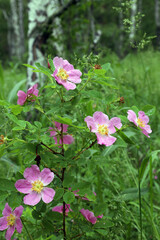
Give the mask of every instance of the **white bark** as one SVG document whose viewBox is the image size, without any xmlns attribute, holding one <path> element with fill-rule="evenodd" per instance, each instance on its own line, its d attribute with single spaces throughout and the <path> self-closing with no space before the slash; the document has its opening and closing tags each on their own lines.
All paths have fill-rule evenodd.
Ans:
<svg viewBox="0 0 160 240">
<path fill-rule="evenodd" d="M 44 58 L 44 54 L 42 51 L 41 45 L 43 44 L 43 40 L 41 37 L 43 32 L 39 32 L 38 28 L 39 26 L 47 21 L 47 19 L 59 10 L 59 1 L 57 0 L 29 0 L 28 5 L 28 22 L 29 20 L 28 27 L 28 64 L 32 65 L 36 62 L 38 62 L 43 65 L 45 64 Z M 53 33 L 54 37 L 56 37 L 58 41 L 55 40 L 53 44 L 57 51 L 57 54 L 61 56 L 63 52 L 63 46 L 58 43 L 59 39 L 60 38 L 62 34 L 62 30 L 60 20 L 59 18 L 55 18 L 53 29 Z M 27 85 L 30 86 L 33 84 L 32 82 L 38 81 L 38 76 L 37 74 L 32 72 L 32 70 L 28 68 L 28 81 Z"/>
<path fill-rule="evenodd" d="M 20 56 L 22 57 L 25 52 L 25 48 L 24 33 L 24 29 L 23 14 L 23 0 L 18 0 L 18 4 L 19 16 L 19 28 L 20 44 Z"/>
<path fill-rule="evenodd" d="M 129 38 L 131 42 L 133 42 L 135 37 L 136 29 L 136 20 L 135 16 L 136 18 L 137 8 L 137 0 L 133 0 L 131 8 L 131 26 Z"/>
<path fill-rule="evenodd" d="M 19 59 L 21 58 L 20 51 L 20 40 L 19 27 L 18 16 L 17 9 L 16 0 L 10 0 L 11 12 L 11 18 L 12 32 L 12 36 L 10 40 L 11 42 L 10 41 L 11 51 L 11 56 L 19 57 L 17 58 Z"/>
</svg>

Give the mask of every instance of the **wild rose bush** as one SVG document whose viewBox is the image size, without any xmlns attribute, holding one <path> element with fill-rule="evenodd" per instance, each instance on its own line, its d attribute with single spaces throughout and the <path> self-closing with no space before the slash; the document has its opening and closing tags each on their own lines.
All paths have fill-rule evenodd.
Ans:
<svg viewBox="0 0 160 240">
<path fill-rule="evenodd" d="M 40 88 L 40 83 L 36 83 L 28 89 L 26 93 L 21 90 L 17 91 L 17 106 L 4 101 L 0 102 L 3 107 L 4 116 L 7 121 L 5 126 L 7 130 L 2 133 L 0 142 L 1 146 L 1 155 L 5 155 L 11 152 L 19 161 L 19 171 L 10 179 L 1 178 L 1 185 L 0 189 L 3 194 L 4 209 L 0 221 L 0 227 L 1 235 L 7 239 L 12 239 L 16 237 L 20 239 L 104 239 L 112 233 L 112 229 L 116 228 L 116 221 L 110 211 L 112 211 L 109 206 L 115 199 L 110 195 L 111 203 L 108 199 L 109 193 L 106 188 L 106 173 L 104 170 L 107 159 L 107 152 L 123 147 L 132 146 L 138 151 L 140 147 L 140 138 L 150 137 L 152 131 L 149 122 L 149 118 L 152 114 L 153 106 L 147 105 L 140 109 L 135 106 L 123 106 L 125 98 L 117 93 L 118 89 L 113 78 L 109 77 L 111 68 L 109 64 L 91 66 L 87 73 L 79 69 L 60 57 L 48 60 L 48 69 L 37 63 L 35 67 L 25 64 L 34 71 L 47 75 L 44 85 Z M 143 177 L 147 162 L 139 168 L 139 182 Z M 89 168 L 90 174 L 86 173 Z M 7 214 L 5 208 L 9 209 Z M 22 210 L 18 214 L 18 209 Z"/>
</svg>

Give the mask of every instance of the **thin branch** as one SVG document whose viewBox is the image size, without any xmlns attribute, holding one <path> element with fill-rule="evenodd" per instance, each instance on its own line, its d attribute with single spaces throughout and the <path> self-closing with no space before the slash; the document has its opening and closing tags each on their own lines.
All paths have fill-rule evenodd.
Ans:
<svg viewBox="0 0 160 240">
<path fill-rule="evenodd" d="M 58 154 L 62 155 L 62 153 L 54 151 L 54 150 L 50 148 L 42 142 L 40 144 L 44 146 L 48 149 L 54 154 Z"/>
<path fill-rule="evenodd" d="M 77 153 L 72 159 L 74 159 L 84 152 L 85 151 L 92 147 L 97 141 L 97 139 L 93 142 L 86 148 Z"/>
</svg>

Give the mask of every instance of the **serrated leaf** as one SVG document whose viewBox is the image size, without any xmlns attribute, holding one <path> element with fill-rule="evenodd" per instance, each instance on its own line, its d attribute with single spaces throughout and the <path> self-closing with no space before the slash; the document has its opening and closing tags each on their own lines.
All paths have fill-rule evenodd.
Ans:
<svg viewBox="0 0 160 240">
<path fill-rule="evenodd" d="M 53 65 L 53 60 L 52 59 L 48 59 L 48 61 L 50 65 L 52 71 L 54 72 L 55 70 L 54 63 Z"/>
<path fill-rule="evenodd" d="M 70 204 L 71 203 L 75 200 L 75 196 L 73 192 L 66 192 L 63 196 L 63 198 L 66 204 Z"/>
</svg>

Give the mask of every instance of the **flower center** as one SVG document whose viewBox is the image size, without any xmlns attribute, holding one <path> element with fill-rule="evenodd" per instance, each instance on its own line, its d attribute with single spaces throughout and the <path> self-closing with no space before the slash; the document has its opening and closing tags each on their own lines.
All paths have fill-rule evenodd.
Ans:
<svg viewBox="0 0 160 240">
<path fill-rule="evenodd" d="M 65 80 L 66 81 L 68 79 L 69 75 L 68 76 L 67 71 L 61 68 L 61 70 L 60 68 L 57 75 L 61 80 Z"/>
<path fill-rule="evenodd" d="M 7 218 L 7 225 L 12 226 L 15 224 L 16 216 L 15 216 L 12 214 L 10 214 Z"/>
<path fill-rule="evenodd" d="M 108 126 L 102 125 L 97 124 L 99 125 L 98 128 L 98 132 L 102 135 L 107 135 L 108 137 L 108 133 L 109 131 L 107 127 Z"/>
<path fill-rule="evenodd" d="M 32 189 L 31 190 L 36 192 L 39 193 L 41 192 L 43 188 L 43 183 L 39 180 L 37 180 L 33 182 L 32 185 Z"/>
<path fill-rule="evenodd" d="M 143 119 L 138 118 L 137 122 L 138 126 L 143 127 L 145 127 L 145 125 L 144 121 L 141 120 Z"/>
</svg>

